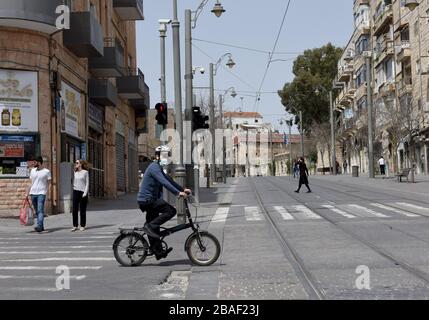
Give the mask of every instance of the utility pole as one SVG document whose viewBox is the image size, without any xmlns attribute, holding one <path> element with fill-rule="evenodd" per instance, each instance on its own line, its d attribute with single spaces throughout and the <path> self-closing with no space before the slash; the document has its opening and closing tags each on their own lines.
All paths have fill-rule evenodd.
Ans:
<svg viewBox="0 0 429 320">
<path fill-rule="evenodd" d="M 371 68 L 371 57 L 370 55 L 366 57 L 366 64 L 367 86 L 367 97 L 368 119 L 368 150 L 369 172 L 369 178 L 375 178 L 374 169 L 374 164 L 373 141 L 373 129 L 372 106 L 372 90 L 371 83 L 372 85 Z"/>
<path fill-rule="evenodd" d="M 302 157 L 306 156 L 304 154 L 304 135 L 303 124 L 302 111 L 300 111 L 300 123 L 301 139 L 301 153 Z"/>
<path fill-rule="evenodd" d="M 290 120 L 288 121 L 289 131 L 289 155 L 290 167 L 290 171 L 291 175 L 293 174 L 293 170 L 292 153 L 292 136 L 291 134 L 292 120 Z"/>
<path fill-rule="evenodd" d="M 159 28 L 160 36 L 160 42 L 161 74 L 160 78 L 161 94 L 161 100 L 162 104 L 167 102 L 166 93 L 166 61 L 165 42 L 167 34 L 167 23 L 160 23 L 160 30 Z M 162 141 L 162 144 L 167 144 L 167 141 Z M 163 130 L 165 130 L 167 126 L 163 125 Z"/>
<path fill-rule="evenodd" d="M 336 159 L 336 151 L 335 140 L 336 142 L 335 135 L 335 123 L 333 105 L 333 95 L 332 90 L 329 91 L 330 107 L 330 115 L 331 135 L 331 154 L 332 174 L 337 176 Z"/>
<path fill-rule="evenodd" d="M 214 64 L 210 62 L 210 91 L 209 112 L 210 130 L 212 141 L 211 151 L 211 155 L 210 178 L 211 184 L 212 186 L 215 181 L 216 176 L 215 149 L 215 121 L 214 116 L 215 118 L 215 112 L 214 107 L 215 109 L 214 94 Z"/>
<path fill-rule="evenodd" d="M 222 147 L 222 169 L 223 183 L 226 183 L 226 138 L 227 137 L 223 136 Z M 220 123 L 219 127 L 222 129 L 222 133 L 224 133 L 223 130 L 224 130 L 223 113 L 223 99 L 222 95 L 219 95 L 219 105 L 220 119 Z"/>
<path fill-rule="evenodd" d="M 172 23 L 173 35 L 174 74 L 175 92 L 175 119 L 176 129 L 179 135 L 179 162 L 176 166 L 175 171 L 175 179 L 178 184 L 183 186 L 185 181 L 186 173 L 183 163 L 183 138 L 182 103 L 181 82 L 180 49 L 180 23 L 178 20 L 177 0 L 173 0 L 173 19 Z M 178 199 L 176 209 L 177 207 L 177 219 L 179 224 L 185 223 L 186 221 L 183 199 Z"/>
</svg>

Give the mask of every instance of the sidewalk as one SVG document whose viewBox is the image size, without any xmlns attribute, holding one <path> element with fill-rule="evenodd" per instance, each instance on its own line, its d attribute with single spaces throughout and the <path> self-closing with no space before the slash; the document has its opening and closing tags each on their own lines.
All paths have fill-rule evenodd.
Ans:
<svg viewBox="0 0 429 320">
<path fill-rule="evenodd" d="M 118 228 L 123 227 L 132 227 L 144 224 L 145 218 L 137 204 L 137 194 L 134 193 L 121 196 L 114 200 L 89 199 L 87 214 L 87 231 L 90 232 L 95 229 L 105 232 L 117 232 Z M 198 212 L 199 220 L 203 222 L 208 220 L 204 217 L 213 215 L 218 205 L 227 194 L 231 181 L 230 179 L 227 184 L 219 183 L 208 189 L 202 184 L 200 188 L 200 207 Z M 68 232 L 72 225 L 72 219 L 71 214 L 59 214 L 57 215 L 51 215 L 45 218 L 45 228 L 47 233 Z M 33 227 L 25 227 L 20 225 L 18 217 L 14 218 L 0 218 L 0 232 L 17 234 L 34 233 Z M 167 225 L 177 225 L 177 218 L 173 218 Z"/>
</svg>

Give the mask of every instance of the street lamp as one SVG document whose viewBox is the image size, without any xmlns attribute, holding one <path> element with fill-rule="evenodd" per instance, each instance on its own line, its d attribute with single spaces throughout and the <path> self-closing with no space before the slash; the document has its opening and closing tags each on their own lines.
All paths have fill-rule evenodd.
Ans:
<svg viewBox="0 0 429 320">
<path fill-rule="evenodd" d="M 214 7 L 211 11 L 213 13 L 219 18 L 225 11 L 223 7 L 219 1 L 220 0 L 217 0 L 217 2 Z"/>
<path fill-rule="evenodd" d="M 216 63 L 217 64 L 210 63 L 210 100 L 209 107 L 210 131 L 212 138 L 212 153 L 211 157 L 212 157 L 211 161 L 212 163 L 210 171 L 210 179 L 212 184 L 215 180 L 216 174 L 216 168 L 215 159 L 216 161 L 215 152 L 215 124 L 214 117 L 215 113 L 214 108 L 215 108 L 214 95 L 214 77 L 217 73 L 217 71 L 223 60 L 228 57 L 228 61 L 226 64 L 229 68 L 233 68 L 236 64 L 233 59 L 231 53 L 226 53 L 220 57 Z"/>
</svg>

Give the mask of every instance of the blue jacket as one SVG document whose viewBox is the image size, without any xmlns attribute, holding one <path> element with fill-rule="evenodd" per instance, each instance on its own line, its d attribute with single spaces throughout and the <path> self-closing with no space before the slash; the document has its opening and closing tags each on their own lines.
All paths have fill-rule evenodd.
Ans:
<svg viewBox="0 0 429 320">
<path fill-rule="evenodd" d="M 162 197 L 162 187 L 164 187 L 176 196 L 178 196 L 181 191 L 182 193 L 184 189 L 163 172 L 162 168 L 156 160 L 148 167 L 144 175 L 143 182 L 141 183 L 140 190 L 137 197 L 137 203 L 146 203 L 155 201 Z"/>
</svg>

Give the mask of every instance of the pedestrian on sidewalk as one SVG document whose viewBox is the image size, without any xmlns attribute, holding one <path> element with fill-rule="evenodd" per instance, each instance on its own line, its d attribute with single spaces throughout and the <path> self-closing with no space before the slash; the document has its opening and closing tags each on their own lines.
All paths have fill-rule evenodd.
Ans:
<svg viewBox="0 0 429 320">
<path fill-rule="evenodd" d="M 294 178 L 299 177 L 299 158 L 294 162 L 293 171 L 293 176 Z"/>
<path fill-rule="evenodd" d="M 347 161 L 344 161 L 343 166 L 343 171 L 344 169 L 343 173 L 346 174 L 347 174 L 347 168 L 348 164 L 347 166 Z"/>
<path fill-rule="evenodd" d="M 84 231 L 86 226 L 86 211 L 88 200 L 89 184 L 89 180 L 88 163 L 83 160 L 77 160 L 75 164 L 74 180 L 73 185 L 73 209 L 72 213 L 73 219 L 73 227 L 70 231 L 74 232 L 80 229 L 80 231 Z M 80 209 L 80 228 L 79 223 L 78 215 Z"/>
<path fill-rule="evenodd" d="M 51 172 L 47 169 L 43 167 L 43 158 L 39 156 L 33 162 L 34 168 L 31 169 L 30 174 L 31 185 L 30 186 L 27 193 L 27 198 L 31 197 L 32 204 L 36 213 L 37 217 L 37 225 L 34 230 L 39 233 L 44 231 L 44 209 L 46 197 L 47 193 L 48 195 L 49 186 L 51 179 Z"/>
<path fill-rule="evenodd" d="M 382 155 L 378 161 L 380 168 L 380 173 L 381 175 L 385 175 L 385 166 L 386 168 L 385 160 Z"/>
<path fill-rule="evenodd" d="M 301 157 L 298 162 L 299 171 L 300 175 L 299 180 L 299 186 L 297 190 L 294 191 L 297 193 L 299 193 L 302 185 L 304 184 L 307 188 L 308 189 L 307 193 L 311 193 L 311 190 L 309 186 L 308 178 L 309 172 L 308 174 L 308 169 L 306 165 L 303 157 Z"/>
</svg>

